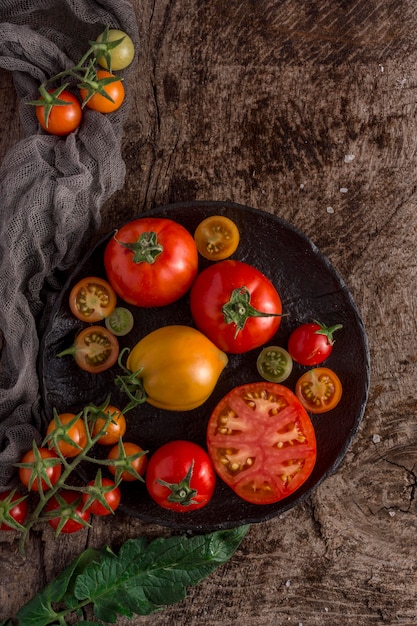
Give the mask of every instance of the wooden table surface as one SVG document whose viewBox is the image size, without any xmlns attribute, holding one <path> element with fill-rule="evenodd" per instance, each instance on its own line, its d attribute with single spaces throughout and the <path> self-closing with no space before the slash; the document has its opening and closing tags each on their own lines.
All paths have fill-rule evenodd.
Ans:
<svg viewBox="0 0 417 626">
<path fill-rule="evenodd" d="M 416 326 L 417 150 L 417 12 L 414 0 L 304 0 L 214 0 L 205 3 L 198 0 L 134 0 L 141 42 L 137 72 L 130 87 L 135 93 L 123 143 L 123 154 L 127 168 L 125 187 L 104 206 L 102 233 L 147 209 L 184 200 L 228 200 L 274 213 L 303 231 L 329 259 L 346 282 L 360 310 L 368 334 L 372 367 L 370 396 L 362 424 L 341 465 L 303 504 L 268 522 L 253 525 L 234 558 L 190 592 L 187 599 L 157 615 L 118 620 L 119 625 L 230 626 L 326 626 L 415 625 L 417 621 L 416 473 L 417 451 L 416 392 L 417 330 Z M 26 563 L 16 558 L 17 543 L 12 532 L 0 537 L 0 618 L 8 617 L 87 546 L 118 545 L 128 537 L 166 535 L 170 531 L 118 514 L 115 519 L 96 521 L 90 531 L 52 541 L 49 531 L 38 530 L 32 534 Z M 5 123 L 0 147 L 2 154 L 22 136 L 10 77 L 2 71 L 0 109 Z"/>
</svg>

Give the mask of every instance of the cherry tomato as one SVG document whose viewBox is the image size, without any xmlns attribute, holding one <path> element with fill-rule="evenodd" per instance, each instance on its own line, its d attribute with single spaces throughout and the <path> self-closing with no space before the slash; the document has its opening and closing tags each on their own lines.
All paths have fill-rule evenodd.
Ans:
<svg viewBox="0 0 417 626">
<path fill-rule="evenodd" d="M 210 266 L 201 272 L 195 280 L 190 293 L 190 302 L 191 312 L 197 328 L 222 350 L 231 353 L 242 353 L 260 346 L 270 340 L 280 326 L 282 308 L 280 296 L 274 286 L 265 275 L 251 265 L 235 260 L 226 260 Z"/>
<path fill-rule="evenodd" d="M 78 366 L 85 371 L 93 374 L 102 372 L 110 368 L 116 363 L 119 353 L 119 346 L 117 338 L 109 331 L 105 327 L 96 325 L 87 327 L 80 331 L 77 335 L 73 346 L 61 352 L 58 356 L 73 355 Z"/>
<path fill-rule="evenodd" d="M 208 217 L 199 224 L 194 234 L 195 239 L 198 251 L 204 258 L 214 261 L 224 260 L 232 255 L 238 247 L 240 238 L 239 231 L 235 223 L 230 219 L 221 215 L 214 215 Z"/>
<path fill-rule="evenodd" d="M 82 279 L 74 285 L 70 293 L 69 300 L 69 304 L 72 314 L 77 318 L 84 322 L 93 323 L 97 322 L 105 318 L 113 312 L 115 308 L 117 299 L 116 295 L 110 284 L 102 278 L 96 277 L 88 277 Z"/>
<path fill-rule="evenodd" d="M 49 448 L 58 447 L 64 457 L 73 457 L 79 454 L 87 445 L 87 434 L 84 421 L 81 417 L 73 413 L 62 413 L 55 416 L 53 420 L 49 423 L 46 434 Z"/>
<path fill-rule="evenodd" d="M 331 410 L 336 407 L 340 400 L 342 395 L 342 384 L 337 374 L 328 368 L 322 367 L 314 368 L 304 373 L 298 380 L 296 384 L 296 394 L 300 401 L 307 410 L 315 414 L 320 414 Z"/>
<path fill-rule="evenodd" d="M 124 31 L 117 29 L 109 29 L 98 36 L 96 41 L 100 43 L 104 42 L 108 42 L 112 44 L 119 42 L 116 46 L 108 50 L 108 54 L 106 54 L 97 58 L 97 63 L 102 67 L 111 71 L 116 71 L 124 69 L 130 65 L 133 60 L 135 51 L 132 39 Z"/>
<path fill-rule="evenodd" d="M 108 242 L 104 255 L 104 263 L 108 278 L 116 293 L 125 301 L 136 306 L 145 307 L 155 307 L 164 306 L 176 301 L 188 291 L 198 271 L 198 254 L 193 237 L 183 226 L 169 219 L 152 217 L 136 219 L 123 226 Z"/>
<path fill-rule="evenodd" d="M 174 325 L 159 328 L 142 338 L 131 351 L 127 360 L 127 367 L 130 372 L 137 372 L 147 396 L 147 402 L 155 407 L 175 411 L 183 411 L 190 410 L 202 405 L 212 393 L 223 370 L 226 366 L 228 361 L 227 355 L 217 348 L 207 337 L 197 330 L 188 326 Z"/>
<path fill-rule="evenodd" d="M 146 452 L 138 445 L 131 442 L 125 442 L 120 439 L 119 443 L 112 448 L 107 455 L 107 459 L 115 462 L 107 466 L 109 470 L 116 478 L 116 483 L 120 480 L 128 482 L 138 480 L 143 476 L 146 470 L 148 461 Z"/>
<path fill-rule="evenodd" d="M 206 506 L 213 496 L 216 480 L 215 473 L 211 462 L 205 450 L 196 444 L 189 441 L 178 440 L 170 442 L 160 447 L 150 458 L 146 474 L 146 486 L 149 494 L 161 507 L 178 512 L 187 512 Z"/>
<path fill-rule="evenodd" d="M 21 483 L 30 491 L 45 491 L 54 486 L 59 479 L 62 471 L 62 466 L 57 454 L 47 448 L 34 446 L 33 449 L 24 454 L 19 464 L 17 464 L 19 468 L 18 472 Z"/>
<path fill-rule="evenodd" d="M 220 401 L 213 411 L 208 422 L 207 435 L 208 450 L 216 471 L 222 480 L 233 489 L 240 498 L 255 504 L 268 504 L 276 502 L 295 492 L 309 477 L 314 467 L 316 459 L 316 443 L 315 432 L 309 416 L 295 395 L 287 387 L 274 383 L 261 382 L 247 384 L 233 389 Z"/>
<path fill-rule="evenodd" d="M 82 499 L 77 492 L 69 490 L 61 490 L 46 503 L 45 510 L 47 513 L 59 509 L 56 517 L 48 519 L 49 525 L 59 533 L 69 534 L 77 532 L 88 526 L 88 522 L 90 517 L 90 512 L 87 510 L 83 510 Z"/>
<path fill-rule="evenodd" d="M 14 490 L 9 490 L 0 493 L 0 520 L 2 520 L 0 524 L 0 531 L 18 530 L 25 521 L 28 513 L 28 504 L 25 496 L 22 496 Z"/>
<path fill-rule="evenodd" d="M 294 360 L 303 365 L 310 366 L 322 363 L 332 352 L 334 342 L 333 333 L 342 327 L 341 323 L 328 327 L 316 321 L 313 323 L 307 323 L 300 326 L 293 331 L 289 338 L 288 345 L 288 350 Z"/>
<path fill-rule="evenodd" d="M 73 94 L 66 90 L 62 90 L 58 97 L 59 99 L 67 104 L 56 104 L 52 106 L 48 115 L 48 107 L 44 105 L 36 105 L 36 115 L 41 128 L 51 134 L 62 136 L 68 135 L 79 127 L 82 119 L 82 108 L 80 102 Z M 49 93 L 52 94 L 54 90 L 50 90 Z M 47 113 L 47 119 L 45 119 L 45 113 Z"/>
<path fill-rule="evenodd" d="M 112 445 L 118 442 L 121 437 L 123 437 L 126 431 L 126 420 L 122 412 L 116 407 L 112 405 L 108 405 L 106 409 L 103 412 L 104 416 L 95 418 L 92 434 L 95 438 L 104 427 L 107 422 L 106 429 L 97 441 L 100 445 Z M 108 417 L 110 414 L 112 418 L 110 422 L 108 422 Z"/>
<path fill-rule="evenodd" d="M 110 315 L 105 318 L 105 324 L 106 328 L 116 336 L 124 336 L 128 334 L 133 328 L 134 324 L 134 319 L 133 315 L 130 310 L 124 307 L 116 307 Z"/>
<path fill-rule="evenodd" d="M 293 362 L 291 356 L 284 348 L 277 346 L 269 346 L 264 348 L 263 348 L 258 357 L 256 362 L 258 373 L 266 380 L 270 382 L 280 383 L 286 380 L 291 374 L 293 367 Z"/>
<path fill-rule="evenodd" d="M 87 89 L 81 88 L 80 91 L 80 95 L 86 106 L 91 109 L 103 113 L 110 113 L 118 109 L 123 103 L 125 96 L 125 92 L 122 80 L 118 79 L 109 71 L 103 69 L 97 71 L 97 77 L 98 81 L 110 79 L 115 79 L 103 86 L 103 90 L 107 96 L 103 95 L 100 93 L 96 93 L 86 100 L 88 94 Z"/>
<path fill-rule="evenodd" d="M 116 485 L 113 480 L 106 478 L 101 478 L 101 474 L 99 479 L 90 481 L 87 485 L 90 489 L 88 493 L 83 493 L 82 496 L 83 507 L 92 514 L 99 516 L 106 516 L 113 513 L 118 507 L 121 501 L 121 494 L 120 490 Z"/>
</svg>

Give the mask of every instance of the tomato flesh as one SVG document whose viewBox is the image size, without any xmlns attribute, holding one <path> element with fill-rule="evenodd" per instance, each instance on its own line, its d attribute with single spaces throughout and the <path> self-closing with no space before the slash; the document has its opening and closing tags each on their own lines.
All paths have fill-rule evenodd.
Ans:
<svg viewBox="0 0 417 626">
<path fill-rule="evenodd" d="M 266 380 L 270 382 L 280 383 L 286 380 L 291 374 L 293 367 L 293 362 L 289 353 L 284 349 L 278 346 L 267 346 L 261 351 L 257 359 L 257 365 L 258 373 Z"/>
<path fill-rule="evenodd" d="M 209 420 L 207 432 L 208 450 L 216 471 L 222 480 L 232 488 L 239 497 L 254 504 L 269 504 L 274 503 L 290 495 L 303 485 L 310 475 L 314 467 L 316 459 L 316 440 L 314 428 L 308 414 L 294 394 L 287 388 L 279 384 L 259 382 L 247 384 L 233 389 L 216 406 Z"/>
<path fill-rule="evenodd" d="M 199 252 L 204 258 L 214 261 L 223 260 L 231 256 L 236 250 L 239 244 L 240 238 L 239 231 L 235 223 L 230 219 L 221 215 L 210 216 L 201 222 L 198 226 L 194 234 L 194 238 Z"/>
<path fill-rule="evenodd" d="M 307 410 L 315 414 L 320 414 L 331 410 L 336 407 L 340 400 L 342 395 L 342 384 L 337 374 L 328 368 L 322 367 L 318 367 L 305 372 L 298 380 L 296 384 L 296 394 L 300 401 Z"/>
<path fill-rule="evenodd" d="M 92 373 L 99 373 L 108 369 L 116 363 L 119 353 L 119 344 L 117 339 L 107 328 L 97 325 L 84 328 L 76 337 L 74 346 L 60 353 L 60 357 L 66 354 L 72 354 L 78 366 L 85 371 Z"/>
<path fill-rule="evenodd" d="M 94 323 L 99 321 L 110 315 L 115 309 L 117 297 L 110 284 L 105 280 L 98 277 L 89 277 L 81 279 L 72 289 L 69 298 L 69 304 L 72 314 L 83 322 Z"/>
</svg>

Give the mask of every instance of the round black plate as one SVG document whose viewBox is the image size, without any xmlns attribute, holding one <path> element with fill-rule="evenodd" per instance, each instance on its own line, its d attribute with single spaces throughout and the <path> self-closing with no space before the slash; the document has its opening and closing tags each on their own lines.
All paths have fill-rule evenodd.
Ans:
<svg viewBox="0 0 417 626">
<path fill-rule="evenodd" d="M 335 370 L 342 381 L 344 392 L 338 407 L 327 413 L 312 417 L 318 444 L 317 463 L 310 478 L 298 491 L 278 503 L 269 505 L 253 505 L 240 499 L 219 479 L 213 500 L 203 509 L 183 514 L 171 512 L 156 505 L 147 494 L 144 484 L 137 482 L 123 485 L 123 511 L 142 520 L 175 528 L 205 531 L 228 528 L 247 523 L 261 522 L 278 515 L 292 507 L 308 496 L 340 463 L 363 416 L 369 388 L 369 354 L 365 330 L 356 306 L 343 280 L 310 240 L 286 222 L 266 212 L 226 202 L 186 202 L 158 208 L 146 214 L 170 218 L 182 224 L 192 233 L 202 219 L 213 214 L 224 214 L 234 220 L 240 230 L 241 242 L 233 257 L 255 266 L 272 280 L 281 296 L 285 315 L 276 335 L 270 343 L 286 346 L 290 332 L 301 323 L 316 319 L 325 324 L 342 323 L 343 330 L 338 331 L 334 350 L 325 365 Z M 122 408 L 127 402 L 113 382 L 119 370 L 117 365 L 102 374 L 92 375 L 79 369 L 71 357 L 57 358 L 57 353 L 72 345 L 76 332 L 85 325 L 70 314 L 67 298 L 71 288 L 81 278 L 90 275 L 105 276 L 102 258 L 110 233 L 79 265 L 55 303 L 41 346 L 40 357 L 41 394 L 46 414 L 51 416 L 53 407 L 60 411 L 80 411 L 87 403 L 101 404 L 110 392 L 112 403 Z M 128 426 L 126 439 L 136 442 L 151 453 L 160 445 L 173 439 L 188 439 L 204 446 L 207 421 L 214 406 L 232 388 L 242 384 L 261 380 L 256 369 L 256 358 L 260 350 L 255 350 L 242 355 L 232 355 L 212 395 L 204 405 L 192 411 L 181 413 L 157 410 L 146 403 L 126 414 Z M 120 341 L 120 345 L 133 347 L 138 340 L 156 328 L 171 324 L 193 325 L 187 295 L 175 304 L 159 309 L 141 309 L 129 306 L 135 317 L 135 329 Z M 293 390 L 298 376 L 308 368 L 295 365 L 292 376 L 284 383 Z M 201 270 L 210 262 L 200 259 Z"/>
</svg>

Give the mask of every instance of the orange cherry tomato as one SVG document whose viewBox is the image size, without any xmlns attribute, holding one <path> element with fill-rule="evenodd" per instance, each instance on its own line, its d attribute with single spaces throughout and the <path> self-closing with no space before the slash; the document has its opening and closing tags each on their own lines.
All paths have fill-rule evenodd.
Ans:
<svg viewBox="0 0 417 626">
<path fill-rule="evenodd" d="M 110 315 L 116 307 L 117 299 L 116 293 L 107 281 L 98 277 L 86 277 L 77 282 L 71 290 L 69 298 L 69 304 L 72 314 L 83 322 L 94 323 L 102 320 Z"/>
<path fill-rule="evenodd" d="M 221 215 L 213 215 L 203 220 L 198 226 L 194 233 L 194 237 L 198 251 L 204 258 L 214 261 L 222 260 L 231 256 L 236 250 L 239 244 L 240 238 L 239 231 L 235 223 L 230 219 Z"/>
<path fill-rule="evenodd" d="M 88 99 L 85 105 L 86 106 L 91 109 L 103 113 L 109 113 L 118 109 L 123 103 L 125 96 L 125 92 L 122 80 L 118 79 L 108 83 L 103 88 L 108 97 L 106 97 L 99 93 L 95 93 L 92 97 Z M 101 80 L 114 77 L 114 74 L 104 69 L 97 71 L 97 79 Z M 87 90 L 81 87 L 80 92 L 81 97 L 84 101 L 87 96 Z"/>
<path fill-rule="evenodd" d="M 295 388 L 297 397 L 306 409 L 312 413 L 317 414 L 323 413 L 331 410 L 336 407 L 340 400 L 342 395 L 342 384 L 337 374 L 328 368 L 322 367 L 314 368 L 304 373 L 298 380 Z"/>
<path fill-rule="evenodd" d="M 87 444 L 87 435 L 84 420 L 80 417 L 77 418 L 74 413 L 63 413 L 58 415 L 49 423 L 46 435 L 51 435 L 55 432 L 55 435 L 48 438 L 50 449 L 54 443 L 59 449 L 64 457 L 72 457 L 76 456 L 84 449 Z M 73 423 L 69 427 L 66 425 Z"/>
<path fill-rule="evenodd" d="M 99 417 L 94 421 L 93 432 L 93 437 L 96 437 L 106 424 L 108 415 L 112 416 L 111 422 L 107 423 L 106 430 L 97 441 L 100 445 L 111 445 L 117 443 L 121 437 L 123 437 L 126 431 L 126 421 L 124 415 L 119 409 L 112 405 L 108 405 L 107 407 L 103 412 L 106 416 Z"/>
<path fill-rule="evenodd" d="M 138 480 L 137 475 L 143 476 L 146 470 L 148 461 L 146 453 L 139 445 L 129 442 L 118 443 L 120 444 L 114 446 L 108 453 L 107 459 L 115 461 L 114 465 L 108 465 L 108 468 L 111 473 L 118 478 L 128 482 Z M 134 458 L 128 458 L 140 453 L 144 453 Z M 122 445 L 122 450 L 120 449 Z"/>
</svg>

